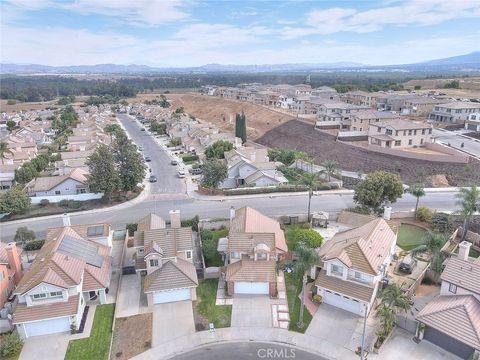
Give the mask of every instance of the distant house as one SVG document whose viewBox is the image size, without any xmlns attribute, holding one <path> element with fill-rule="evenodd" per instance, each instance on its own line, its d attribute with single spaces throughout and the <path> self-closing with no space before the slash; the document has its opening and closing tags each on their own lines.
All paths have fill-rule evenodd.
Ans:
<svg viewBox="0 0 480 360">
<path fill-rule="evenodd" d="M 64 195 L 70 195 L 85 194 L 89 193 L 89 187 L 87 181 L 87 177 L 88 173 L 80 169 L 75 169 L 67 175 L 57 176 L 38 177 L 29 182 L 25 187 L 25 189 L 28 195 L 34 197 L 44 197 Z"/>
<path fill-rule="evenodd" d="M 364 105 L 359 105 L 351 104 L 339 101 L 323 101 L 323 104 L 320 105 L 318 109 L 318 119 L 315 126 L 318 128 L 340 128 L 338 129 L 349 127 L 346 122 L 357 112 L 370 109 L 369 107 Z"/>
<path fill-rule="evenodd" d="M 167 228 L 164 219 L 154 214 L 150 214 L 139 221 L 137 230 L 134 235 L 134 245 L 136 249 L 136 271 L 143 280 L 143 290 L 147 296 L 148 305 L 188 300 L 196 301 L 196 289 L 198 285 L 198 279 L 194 262 L 195 248 L 193 234 L 191 227 L 181 227 L 180 211 L 176 211 L 170 211 L 170 227 Z"/>
<path fill-rule="evenodd" d="M 277 221 L 268 217 L 249 207 L 244 207 L 236 210 L 231 209 L 227 251 L 227 263 L 225 273 L 227 284 L 227 293 L 231 296 L 235 294 L 268 294 L 276 297 L 277 290 L 276 281 L 276 261 L 284 259 L 288 250 L 284 234 Z"/>
<path fill-rule="evenodd" d="M 467 119 L 465 123 L 465 129 L 468 130 L 476 132 L 480 132 L 480 110 L 476 113 L 470 114 Z"/>
<path fill-rule="evenodd" d="M 429 119 L 436 122 L 445 123 L 457 123 L 462 124 L 466 122 L 470 114 L 476 113 L 480 112 L 480 103 L 470 102 L 462 102 L 458 101 L 454 102 L 439 104 L 435 105 L 432 112 L 429 115 Z"/>
<path fill-rule="evenodd" d="M 379 146 L 386 148 L 398 148 L 396 149 L 424 146 L 426 143 L 431 142 L 432 126 L 431 124 L 415 122 L 402 119 L 398 119 L 394 120 L 375 123 L 370 123 L 368 131 L 368 141 L 369 145 Z"/>
<path fill-rule="evenodd" d="M 23 272 L 21 262 L 20 253 L 15 243 L 7 243 L 0 242 L 0 310 L 4 307 L 5 303 L 9 300 L 16 286 L 23 276 Z"/>
<path fill-rule="evenodd" d="M 373 124 L 385 121 L 398 119 L 400 116 L 391 112 L 386 111 L 368 110 L 361 110 L 351 115 L 350 120 L 345 120 L 343 124 L 348 126 L 349 130 L 356 131 L 368 131 L 369 124 Z"/>
<path fill-rule="evenodd" d="M 470 359 L 472 354 L 480 354 L 480 259 L 469 258 L 471 243 L 463 240 L 459 245 L 458 256 L 453 255 L 447 262 L 441 277 L 442 280 L 440 294 L 436 297 L 421 310 L 416 318 L 421 323 L 425 325 L 423 338 L 452 353 L 464 359 Z"/>
<path fill-rule="evenodd" d="M 51 229 L 47 231 L 45 243 L 37 255 L 30 268 L 24 275 L 14 292 L 18 299 L 18 303 L 14 311 L 13 323 L 21 337 L 26 338 L 34 336 L 66 332 L 79 328 L 87 304 L 92 303 L 106 304 L 111 274 L 111 247 L 100 244 L 96 240 L 103 235 L 108 236 L 104 231 L 110 232 L 110 227 L 103 225 L 91 225 L 85 228 L 87 234 L 82 234 L 69 224 L 69 218 L 64 218 L 64 227 Z"/>
<path fill-rule="evenodd" d="M 0 192 L 5 191 L 11 188 L 15 183 L 15 170 L 21 166 L 20 164 L 0 164 Z"/>
<path fill-rule="evenodd" d="M 380 282 L 385 275 L 395 250 L 397 234 L 384 219 L 378 218 L 358 227 L 335 234 L 333 238 L 327 241 L 318 251 L 320 262 L 311 269 L 311 277 L 315 279 L 315 285 L 317 289 L 317 294 L 321 295 L 324 303 L 338 307 L 358 315 L 369 314 L 376 297 Z"/>
</svg>

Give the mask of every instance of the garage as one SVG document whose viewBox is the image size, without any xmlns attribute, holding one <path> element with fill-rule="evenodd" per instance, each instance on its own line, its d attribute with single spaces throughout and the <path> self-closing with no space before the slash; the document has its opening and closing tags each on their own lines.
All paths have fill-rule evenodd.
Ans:
<svg viewBox="0 0 480 360">
<path fill-rule="evenodd" d="M 463 359 L 468 359 L 473 352 L 474 352 L 474 348 L 471 347 L 431 327 L 427 326 L 424 333 L 424 339 L 442 348 L 447 351 L 456 355 Z"/>
<path fill-rule="evenodd" d="M 362 307 L 361 303 L 357 300 L 332 292 L 328 290 L 325 290 L 324 295 L 323 302 L 345 310 L 354 313 L 358 315 L 362 315 Z"/>
<path fill-rule="evenodd" d="M 234 293 L 237 294 L 263 294 L 268 295 L 269 293 L 269 283 L 267 282 L 235 282 L 234 285 Z"/>
<path fill-rule="evenodd" d="M 185 289 L 171 290 L 170 290 L 158 292 L 153 293 L 153 303 L 156 304 L 175 302 L 178 301 L 191 300 L 191 292 L 190 288 L 183 288 Z"/>
<path fill-rule="evenodd" d="M 70 331 L 70 317 L 61 317 L 63 318 L 58 318 L 33 322 L 24 323 L 25 336 L 27 337 L 43 335 Z"/>
</svg>

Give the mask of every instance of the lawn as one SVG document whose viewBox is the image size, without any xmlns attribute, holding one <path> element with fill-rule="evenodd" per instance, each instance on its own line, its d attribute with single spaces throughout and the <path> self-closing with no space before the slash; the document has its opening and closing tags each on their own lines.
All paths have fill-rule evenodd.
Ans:
<svg viewBox="0 0 480 360">
<path fill-rule="evenodd" d="M 221 267 L 219 266 L 224 266 L 224 262 L 220 254 L 216 251 L 219 239 L 228 235 L 228 229 L 218 229 L 220 230 L 206 231 L 202 232 L 202 241 L 205 243 L 210 241 L 215 251 L 204 251 L 205 261 L 207 267 L 214 266 Z M 210 235 L 211 233 L 211 238 L 204 235 Z"/>
<path fill-rule="evenodd" d="M 64 360 L 89 360 L 93 359 L 100 360 L 108 359 L 111 338 L 112 336 L 112 325 L 114 313 L 114 304 L 109 304 L 105 305 L 100 305 L 96 307 L 92 330 L 89 338 L 74 340 L 70 341 L 66 355 Z"/>
<path fill-rule="evenodd" d="M 414 225 L 406 224 L 401 224 L 398 231 L 397 241 L 397 245 L 404 250 L 407 251 L 411 250 L 419 245 L 423 243 L 422 239 L 426 231 L 422 228 Z"/>
<path fill-rule="evenodd" d="M 290 326 L 289 330 L 304 333 L 308 327 L 312 319 L 312 316 L 305 307 L 304 310 L 304 324 L 303 328 L 298 328 L 297 324 L 299 319 L 300 309 L 300 300 L 298 296 L 301 291 L 301 279 L 297 280 L 294 278 L 293 274 L 289 274 L 285 272 L 285 276 L 287 295 L 290 317 Z"/>
<path fill-rule="evenodd" d="M 469 256 L 475 258 L 479 258 L 480 256 L 480 251 L 478 251 L 474 249 L 471 248 L 470 251 Z"/>
<path fill-rule="evenodd" d="M 200 282 L 199 286 L 197 288 L 197 300 L 195 303 L 195 315 L 200 317 L 195 319 L 196 325 L 203 325 L 203 329 L 207 329 L 210 322 L 214 324 L 215 328 L 230 327 L 232 307 L 231 305 L 215 305 L 218 282 L 218 279 L 208 279 Z"/>
</svg>

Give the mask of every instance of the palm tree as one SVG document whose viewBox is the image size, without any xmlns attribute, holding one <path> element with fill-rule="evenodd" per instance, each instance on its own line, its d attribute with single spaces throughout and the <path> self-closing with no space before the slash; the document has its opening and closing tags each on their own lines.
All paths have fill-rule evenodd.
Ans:
<svg viewBox="0 0 480 360">
<path fill-rule="evenodd" d="M 425 251 L 429 251 L 431 255 L 431 262 L 430 267 L 432 271 L 436 274 L 440 274 L 442 270 L 443 262 L 448 255 L 446 252 L 442 252 L 441 250 L 444 245 L 448 240 L 446 235 L 429 231 L 423 236 L 423 244 L 418 246 L 411 251 L 411 255 L 414 256 Z"/>
<path fill-rule="evenodd" d="M 412 195 L 416 197 L 415 213 L 415 219 L 417 219 L 417 211 L 420 197 L 422 197 L 426 195 L 424 188 L 422 184 L 415 184 L 411 186 L 410 186 L 407 191 L 408 192 Z"/>
<path fill-rule="evenodd" d="M 381 339 L 382 343 L 388 335 L 392 330 L 395 324 L 395 320 L 396 320 L 394 311 L 390 308 L 384 304 L 377 312 L 377 316 L 381 318 L 381 328 L 377 333 L 377 337 L 378 335 Z"/>
<path fill-rule="evenodd" d="M 308 187 L 308 206 L 307 219 L 309 223 L 310 221 L 311 199 L 312 198 L 314 189 L 318 187 L 319 183 L 319 174 L 317 173 L 305 173 L 300 180 L 300 183 Z"/>
<path fill-rule="evenodd" d="M 3 159 L 5 158 L 5 154 L 7 153 L 11 153 L 11 151 L 9 149 L 8 144 L 4 142 L 0 142 L 0 159 L 3 164 Z"/>
<path fill-rule="evenodd" d="M 458 200 L 456 204 L 462 208 L 457 213 L 462 217 L 463 221 L 462 242 L 464 240 L 468 230 L 470 220 L 472 216 L 479 207 L 480 205 L 480 192 L 476 185 L 474 185 L 470 188 L 461 188 L 459 192 L 456 196 Z"/>
<path fill-rule="evenodd" d="M 328 181 L 330 182 L 331 180 L 331 176 L 335 174 L 337 170 L 338 164 L 336 161 L 332 160 L 325 160 L 322 164 L 322 165 L 324 169 L 324 173 L 326 173 L 328 177 Z"/>
<path fill-rule="evenodd" d="M 304 325 L 303 319 L 304 307 L 304 300 L 305 288 L 307 280 L 307 276 L 306 274 L 314 265 L 318 263 L 319 259 L 315 249 L 310 248 L 303 242 L 299 242 L 295 248 L 295 252 L 297 260 L 286 266 L 292 268 L 294 273 L 299 280 L 302 276 L 302 289 L 300 297 L 300 309 L 299 320 L 297 326 L 302 329 Z"/>
<path fill-rule="evenodd" d="M 390 285 L 382 292 L 381 297 L 384 305 L 390 308 L 396 312 L 400 309 L 406 311 L 411 307 L 410 300 L 408 296 L 400 286 L 394 283 Z"/>
</svg>

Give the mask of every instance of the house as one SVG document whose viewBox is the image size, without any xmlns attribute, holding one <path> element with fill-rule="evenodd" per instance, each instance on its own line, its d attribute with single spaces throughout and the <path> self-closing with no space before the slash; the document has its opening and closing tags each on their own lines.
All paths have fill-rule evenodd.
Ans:
<svg viewBox="0 0 480 360">
<path fill-rule="evenodd" d="M 399 118 L 399 115 L 387 111 L 367 110 L 363 110 L 352 114 L 349 120 L 344 121 L 344 125 L 348 125 L 349 130 L 354 131 L 368 131 L 369 124 L 373 123 L 377 123 L 383 121 L 395 120 Z"/>
<path fill-rule="evenodd" d="M 15 182 L 15 170 L 21 166 L 20 164 L 0 164 L 0 192 L 5 191 L 9 189 L 14 186 Z"/>
<path fill-rule="evenodd" d="M 476 132 L 480 132 L 480 111 L 476 113 L 474 113 L 469 115 L 465 123 L 465 129 L 468 130 Z"/>
<path fill-rule="evenodd" d="M 440 104 L 435 105 L 432 112 L 429 115 L 429 119 L 436 122 L 445 123 L 457 123 L 461 124 L 465 123 L 469 115 L 471 114 L 480 112 L 480 103 L 470 102 L 465 102 L 455 101 L 457 102 L 452 102 Z"/>
<path fill-rule="evenodd" d="M 45 197 L 63 195 L 70 195 L 85 194 L 89 193 L 89 188 L 87 180 L 88 173 L 86 171 L 79 169 L 75 169 L 67 175 L 57 176 L 49 176 L 36 178 L 29 182 L 25 187 L 25 189 L 28 195 L 34 197 Z"/>
<path fill-rule="evenodd" d="M 318 294 L 322 296 L 323 302 L 343 309 L 358 315 L 369 314 L 376 297 L 380 282 L 386 275 L 386 271 L 395 251 L 396 241 L 396 234 L 385 220 L 380 217 L 356 228 L 337 233 L 318 250 L 320 263 L 311 268 L 311 277 L 315 279 L 315 286 Z"/>
<path fill-rule="evenodd" d="M 423 338 L 464 359 L 472 358 L 471 354 L 480 354 L 480 259 L 469 258 L 471 243 L 463 240 L 459 245 L 458 256 L 453 255 L 447 260 L 445 268 L 441 276 L 441 287 L 440 294 L 424 307 L 415 318 L 424 325 Z"/>
<path fill-rule="evenodd" d="M 404 106 L 402 109 L 402 115 L 417 116 L 427 117 L 429 113 L 431 113 L 435 105 L 443 102 L 443 100 L 425 96 L 418 96 L 414 97 L 409 97 L 405 99 Z"/>
<path fill-rule="evenodd" d="M 362 91 L 353 91 L 347 92 L 344 96 L 344 101 L 350 104 L 367 106 L 369 107 L 376 108 L 377 98 L 385 96 L 385 93 L 377 93 Z"/>
<path fill-rule="evenodd" d="M 324 101 L 324 103 L 319 106 L 318 111 L 318 119 L 315 126 L 317 128 L 343 128 L 348 126 L 344 122 L 349 120 L 352 115 L 360 111 L 369 109 L 369 106 L 349 104 L 344 102 L 336 101 Z"/>
<path fill-rule="evenodd" d="M 134 234 L 134 245 L 136 249 L 136 271 L 143 280 L 143 289 L 147 296 L 148 305 L 188 300 L 196 301 L 196 290 L 198 283 L 196 268 L 194 262 L 195 248 L 193 234 L 191 227 L 181 227 L 180 211 L 173 209 L 170 213 L 170 227 L 167 228 L 164 219 L 154 214 L 150 214 L 139 221 L 137 230 Z"/>
<path fill-rule="evenodd" d="M 369 145 L 379 146 L 386 148 L 395 148 L 399 149 L 404 148 L 409 148 L 421 146 L 425 146 L 425 144 L 431 142 L 432 126 L 431 124 L 415 122 L 403 119 L 396 119 L 396 120 L 373 123 L 370 124 L 368 130 L 368 141 Z"/>
<path fill-rule="evenodd" d="M 23 274 L 20 255 L 17 247 L 15 243 L 7 243 L 0 242 L 0 310 L 4 307 L 5 303 L 9 300 L 15 288 L 21 279 Z"/>
<path fill-rule="evenodd" d="M 75 159 L 71 159 L 65 160 L 55 161 L 55 171 L 54 175 L 66 175 L 70 173 L 77 168 L 87 172 L 89 171 L 89 168 L 87 164 L 87 158 L 79 158 Z"/>
<path fill-rule="evenodd" d="M 87 234 L 83 236 L 70 225 L 69 217 L 64 217 L 64 227 L 48 229 L 45 242 L 28 271 L 24 275 L 14 292 L 18 300 L 13 316 L 13 323 L 21 337 L 26 338 L 34 336 L 65 332 L 79 328 L 83 317 L 86 316 L 85 307 L 90 302 L 105 304 L 107 300 L 106 296 L 110 284 L 111 270 L 111 247 L 100 244 L 95 241 L 96 236 L 90 237 L 88 233 L 92 231 L 96 234 L 101 229 L 110 229 L 107 225 L 91 225 L 87 227 Z"/>
<path fill-rule="evenodd" d="M 251 147 L 242 147 L 244 148 L 233 149 L 224 153 L 228 169 L 228 174 L 222 185 L 222 188 L 235 188 L 241 186 L 274 186 L 288 183 L 288 181 L 281 172 L 277 170 L 278 164 L 274 162 L 270 162 L 268 158 L 267 149 L 258 149 Z"/>
<path fill-rule="evenodd" d="M 244 207 L 236 210 L 232 208 L 230 212 L 230 225 L 227 249 L 227 260 L 228 264 L 225 268 L 225 275 L 227 283 L 227 292 L 231 297 L 235 294 L 268 294 L 273 297 L 277 295 L 276 274 L 276 262 L 285 258 L 288 249 L 283 231 L 277 221 L 268 217 L 249 207 Z"/>
</svg>

